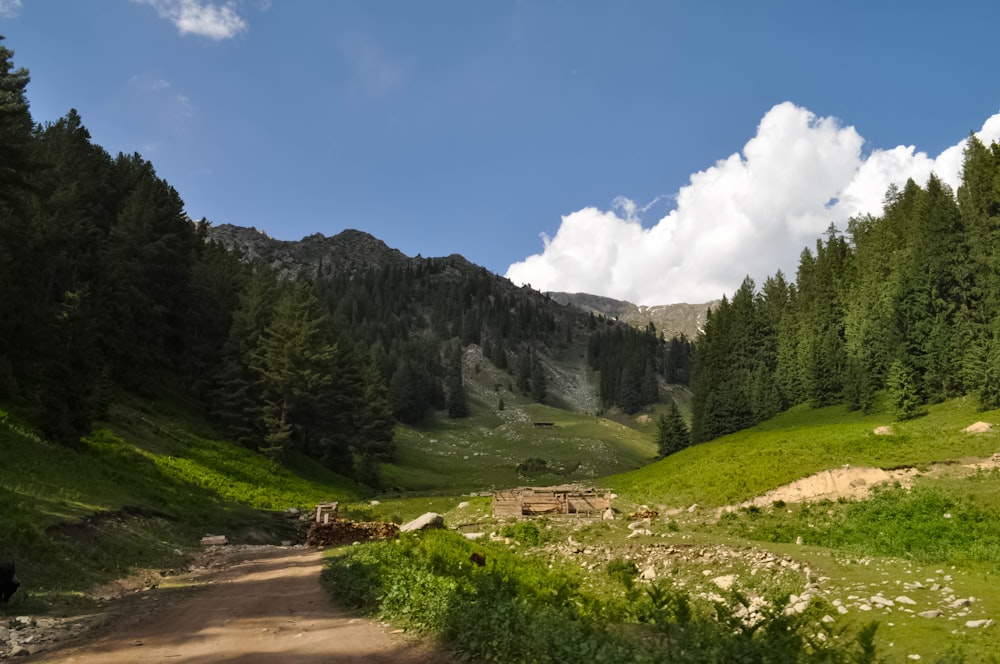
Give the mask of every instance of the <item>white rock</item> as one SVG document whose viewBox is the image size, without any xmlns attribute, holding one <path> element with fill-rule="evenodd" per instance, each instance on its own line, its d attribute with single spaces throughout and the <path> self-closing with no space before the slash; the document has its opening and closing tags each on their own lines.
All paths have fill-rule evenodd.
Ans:
<svg viewBox="0 0 1000 664">
<path fill-rule="evenodd" d="M 711 581 L 722 590 L 728 590 L 732 587 L 735 580 L 735 575 L 730 574 L 716 577 Z"/>
<path fill-rule="evenodd" d="M 444 527 L 444 519 L 440 514 L 433 512 L 428 512 L 405 524 L 400 527 L 400 532 L 411 532 L 428 529 Z"/>
<path fill-rule="evenodd" d="M 909 654 L 907 657 L 909 660 L 918 661 L 922 659 L 921 655 L 917 654 Z"/>
<path fill-rule="evenodd" d="M 910 598 L 906 596 L 898 596 L 895 600 L 896 604 L 916 605 L 916 602 Z"/>
<path fill-rule="evenodd" d="M 966 628 L 986 628 L 992 626 L 995 622 L 991 619 L 981 619 L 979 620 L 970 620 L 965 623 Z"/>
<path fill-rule="evenodd" d="M 832 616 L 828 615 L 824 615 L 821 619 L 821 622 L 828 624 L 835 622 L 835 620 Z"/>
<path fill-rule="evenodd" d="M 847 614 L 849 611 L 845 606 L 841 605 L 837 607 L 838 614 L 842 615 Z"/>
<path fill-rule="evenodd" d="M 463 501 L 459 503 L 457 507 L 461 509 L 469 507 L 470 503 L 467 501 Z"/>
<path fill-rule="evenodd" d="M 654 567 L 650 566 L 643 571 L 641 575 L 641 579 L 646 580 L 652 580 L 656 578 L 656 572 Z"/>
<path fill-rule="evenodd" d="M 926 618 L 937 618 L 941 616 L 942 612 L 936 609 L 932 609 L 934 610 L 929 610 L 921 612 L 917 614 L 919 617 Z"/>
<path fill-rule="evenodd" d="M 955 609 L 967 607 L 971 604 L 968 598 L 959 598 L 948 604 L 949 608 Z"/>
<path fill-rule="evenodd" d="M 485 535 L 485 533 L 479 532 L 475 532 L 473 533 L 464 533 L 464 537 L 469 540 L 477 540 L 483 538 Z"/>
<path fill-rule="evenodd" d="M 880 607 L 890 607 L 895 605 L 893 600 L 877 595 L 870 598 L 871 603 Z"/>
</svg>

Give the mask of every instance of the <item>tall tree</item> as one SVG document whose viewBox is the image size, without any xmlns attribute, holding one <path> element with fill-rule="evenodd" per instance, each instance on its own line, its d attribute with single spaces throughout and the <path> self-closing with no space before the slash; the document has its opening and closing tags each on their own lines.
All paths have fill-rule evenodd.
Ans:
<svg viewBox="0 0 1000 664">
<path fill-rule="evenodd" d="M 671 402 L 671 409 L 666 413 L 661 413 L 657 422 L 657 437 L 659 456 L 662 458 L 668 456 L 688 447 L 691 443 L 690 433 L 684 420 L 675 403 Z"/>
</svg>

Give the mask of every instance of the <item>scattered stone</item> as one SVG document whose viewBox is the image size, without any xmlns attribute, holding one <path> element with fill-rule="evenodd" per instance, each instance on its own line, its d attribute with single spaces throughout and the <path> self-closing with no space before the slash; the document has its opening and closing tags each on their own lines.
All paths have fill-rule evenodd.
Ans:
<svg viewBox="0 0 1000 664">
<path fill-rule="evenodd" d="M 909 654 L 907 657 L 909 660 L 918 661 L 922 659 L 921 655 L 917 654 Z"/>
<path fill-rule="evenodd" d="M 479 532 L 472 533 L 464 533 L 464 537 L 469 540 L 477 540 L 485 537 L 485 533 Z"/>
<path fill-rule="evenodd" d="M 470 506 L 470 503 L 467 501 L 463 501 L 459 503 L 457 507 L 460 509 L 462 509 L 466 508 Z"/>
<path fill-rule="evenodd" d="M 893 600 L 877 595 L 870 598 L 870 602 L 875 605 L 877 605 L 881 608 L 890 607 L 894 606 L 895 604 Z"/>
<path fill-rule="evenodd" d="M 969 598 L 959 598 L 948 604 L 949 608 L 956 609 L 967 607 L 971 604 Z"/>
<path fill-rule="evenodd" d="M 224 546 L 228 544 L 227 536 L 223 535 L 207 535 L 201 538 L 200 542 L 202 546 Z"/>
<path fill-rule="evenodd" d="M 27 648 L 20 645 L 16 645 L 11 648 L 7 656 L 13 657 L 17 657 L 26 656 L 30 655 L 30 651 Z"/>
<path fill-rule="evenodd" d="M 835 620 L 832 616 L 828 615 L 824 615 L 821 619 L 821 621 L 825 624 L 830 624 L 834 622 L 835 622 Z"/>
<path fill-rule="evenodd" d="M 891 426 L 879 426 L 874 429 L 873 432 L 876 435 L 893 435 L 893 430 Z"/>
<path fill-rule="evenodd" d="M 921 612 L 917 614 L 919 617 L 931 619 L 940 617 L 943 615 L 942 611 L 935 609 Z"/>
<path fill-rule="evenodd" d="M 643 571 L 641 575 L 641 580 L 654 580 L 656 577 L 656 572 L 654 567 L 650 566 Z"/>
<path fill-rule="evenodd" d="M 841 605 L 837 607 L 838 614 L 842 615 L 847 614 L 849 611 L 845 606 Z"/>
</svg>

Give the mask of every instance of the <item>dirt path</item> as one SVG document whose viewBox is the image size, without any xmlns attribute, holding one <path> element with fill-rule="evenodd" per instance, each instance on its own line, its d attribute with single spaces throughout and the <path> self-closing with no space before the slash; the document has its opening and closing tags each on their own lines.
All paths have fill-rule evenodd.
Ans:
<svg viewBox="0 0 1000 664">
<path fill-rule="evenodd" d="M 210 574 L 185 576 L 197 589 L 163 588 L 149 592 L 155 601 L 137 601 L 131 616 L 112 621 L 105 634 L 89 644 L 34 655 L 26 661 L 83 664 L 132 664 L 142 662 L 182 662 L 189 664 L 281 663 L 286 664 L 336 664 L 362 662 L 425 664 L 450 661 L 448 657 L 432 646 L 335 606 L 319 582 L 323 554 L 315 549 L 279 548 L 247 552 L 226 562 Z"/>
</svg>

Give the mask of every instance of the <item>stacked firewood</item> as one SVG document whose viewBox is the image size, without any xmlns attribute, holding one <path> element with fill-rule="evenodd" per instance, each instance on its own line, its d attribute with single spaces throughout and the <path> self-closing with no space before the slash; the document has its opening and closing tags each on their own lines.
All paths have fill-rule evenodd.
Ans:
<svg viewBox="0 0 1000 664">
<path fill-rule="evenodd" d="M 399 527 L 392 523 L 376 522 L 356 522 L 343 519 L 336 519 L 326 523 L 314 523 L 309 529 L 306 541 L 307 545 L 320 547 L 331 546 L 395 538 L 399 531 Z"/>
</svg>

